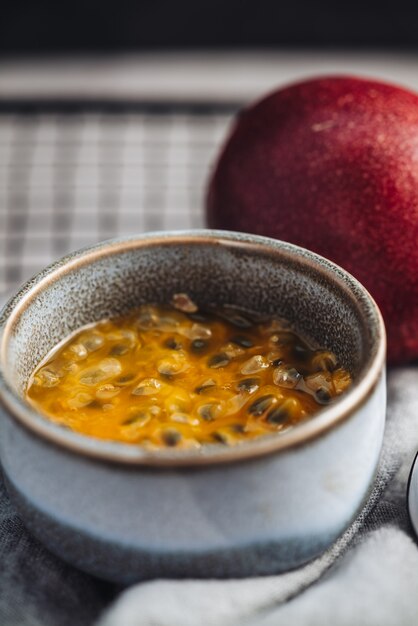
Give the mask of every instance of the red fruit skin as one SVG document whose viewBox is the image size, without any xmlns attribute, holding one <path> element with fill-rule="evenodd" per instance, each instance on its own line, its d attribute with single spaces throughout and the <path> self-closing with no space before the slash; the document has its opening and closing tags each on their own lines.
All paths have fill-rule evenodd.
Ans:
<svg viewBox="0 0 418 626">
<path fill-rule="evenodd" d="M 353 274 L 371 293 L 381 308 L 388 332 L 388 361 L 392 364 L 404 363 L 418 357 L 418 95 L 389 84 L 351 77 L 326 77 L 299 83 L 273 93 L 243 112 L 239 117 L 221 154 L 209 186 L 207 201 L 207 222 L 210 227 L 257 233 L 296 243 L 329 258 Z"/>
</svg>

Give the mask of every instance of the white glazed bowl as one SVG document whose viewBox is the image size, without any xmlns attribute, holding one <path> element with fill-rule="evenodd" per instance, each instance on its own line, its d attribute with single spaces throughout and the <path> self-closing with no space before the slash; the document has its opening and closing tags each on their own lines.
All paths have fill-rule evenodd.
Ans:
<svg viewBox="0 0 418 626">
<path fill-rule="evenodd" d="M 227 577 L 274 573 L 301 565 L 319 554 L 344 531 L 361 508 L 373 482 L 382 442 L 385 416 L 385 333 L 381 315 L 369 294 L 353 277 L 323 258 L 295 246 L 267 238 L 228 232 L 207 230 L 149 235 L 107 242 L 65 258 L 35 277 L 6 305 L 0 320 L 0 395 L 3 402 L 0 447 L 1 459 L 9 490 L 28 528 L 52 551 L 74 565 L 103 578 L 124 583 L 157 576 Z M 23 393 L 28 377 L 41 358 L 61 339 L 83 324 L 124 312 L 144 302 L 167 302 L 174 292 L 187 292 L 198 304 L 233 304 L 263 313 L 276 314 L 291 320 L 295 328 L 337 354 L 341 363 L 352 372 L 354 384 L 346 394 L 305 423 L 283 434 L 271 435 L 230 448 L 214 444 L 197 451 L 148 451 L 134 445 L 103 441 L 79 435 L 47 420 L 24 401 Z"/>
</svg>

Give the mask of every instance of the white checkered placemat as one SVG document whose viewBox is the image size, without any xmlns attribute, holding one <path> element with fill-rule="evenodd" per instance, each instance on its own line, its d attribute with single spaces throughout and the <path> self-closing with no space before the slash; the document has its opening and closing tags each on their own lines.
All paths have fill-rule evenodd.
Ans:
<svg viewBox="0 0 418 626">
<path fill-rule="evenodd" d="M 154 230 L 193 228 L 202 226 L 205 188 L 209 171 L 231 119 L 232 111 L 203 109 L 199 111 L 165 107 L 163 111 L 147 106 L 136 110 L 55 112 L 40 110 L 33 112 L 8 111 L 0 113 L 0 300 L 43 267 L 70 251 L 108 238 Z"/>
</svg>

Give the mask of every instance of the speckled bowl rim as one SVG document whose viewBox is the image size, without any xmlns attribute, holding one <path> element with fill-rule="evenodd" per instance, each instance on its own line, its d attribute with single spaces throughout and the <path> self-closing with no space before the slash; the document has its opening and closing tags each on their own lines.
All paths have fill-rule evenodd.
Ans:
<svg viewBox="0 0 418 626">
<path fill-rule="evenodd" d="M 108 240 L 93 246 L 82 249 L 66 256 L 49 266 L 29 280 L 5 306 L 0 313 L 0 400 L 11 415 L 27 428 L 41 437 L 76 453 L 103 460 L 135 465 L 156 466 L 180 466 L 224 463 L 259 457 L 266 454 L 277 453 L 305 444 L 334 428 L 353 414 L 369 397 L 377 385 L 385 365 L 386 347 L 386 335 L 382 316 L 374 300 L 363 286 L 350 274 L 325 258 L 298 246 L 278 240 L 249 234 L 207 229 L 208 230 L 164 231 Z M 219 444 L 204 446 L 197 450 L 178 450 L 166 449 L 150 451 L 136 445 L 98 439 L 73 432 L 46 419 L 16 393 L 8 382 L 3 367 L 7 353 L 8 339 L 17 320 L 34 298 L 46 287 L 67 273 L 102 258 L 140 247 L 187 244 L 200 242 L 204 244 L 236 246 L 245 250 L 284 254 L 297 261 L 305 263 L 319 273 L 324 274 L 353 295 L 365 312 L 366 324 L 375 342 L 363 368 L 364 375 L 334 404 L 321 410 L 314 418 L 283 433 L 266 435 L 228 448 Z"/>
</svg>

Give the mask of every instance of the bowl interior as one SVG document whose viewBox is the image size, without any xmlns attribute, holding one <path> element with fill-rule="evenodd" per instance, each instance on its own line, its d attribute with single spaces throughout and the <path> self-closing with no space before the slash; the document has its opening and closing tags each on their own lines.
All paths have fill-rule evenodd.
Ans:
<svg viewBox="0 0 418 626">
<path fill-rule="evenodd" d="M 199 234 L 190 234 L 135 239 L 106 243 L 57 264 L 18 296 L 2 346 L 2 368 L 9 385 L 22 397 L 29 376 L 41 359 L 62 339 L 81 326 L 106 317 L 122 314 L 143 303 L 167 303 L 175 292 L 186 292 L 201 306 L 228 304 L 267 314 L 278 315 L 291 321 L 294 328 L 320 346 L 332 350 L 356 380 L 377 352 L 378 312 L 367 294 L 354 279 L 328 262 L 308 252 L 289 245 L 260 238 L 226 234 L 214 236 L 204 232 Z"/>
</svg>

